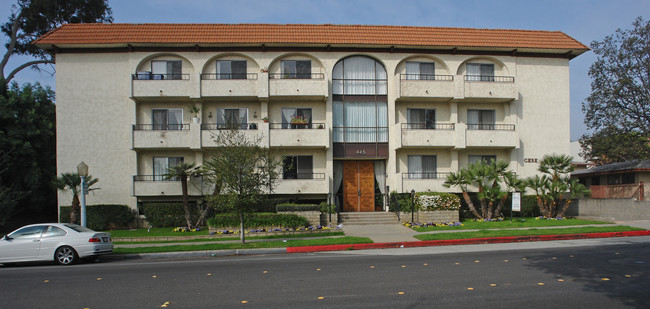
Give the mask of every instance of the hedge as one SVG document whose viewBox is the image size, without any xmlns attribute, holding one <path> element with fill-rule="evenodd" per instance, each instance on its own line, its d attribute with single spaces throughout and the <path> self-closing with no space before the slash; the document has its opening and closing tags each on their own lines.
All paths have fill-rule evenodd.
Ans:
<svg viewBox="0 0 650 309">
<path fill-rule="evenodd" d="M 284 203 L 282 204 L 277 204 L 276 207 L 276 212 L 297 211 L 320 211 L 320 209 L 319 205 L 313 204 L 304 204 L 288 203 Z"/>
<path fill-rule="evenodd" d="M 101 230 L 122 229 L 134 227 L 136 222 L 136 211 L 125 205 L 101 204 L 103 205 L 87 205 L 86 211 L 87 227 L 94 230 Z M 71 206 L 60 206 L 60 222 L 70 222 L 70 218 Z"/>
<path fill-rule="evenodd" d="M 514 217 L 537 217 L 541 215 L 539 209 L 535 195 L 521 195 L 521 212 L 514 212 Z M 505 203 L 501 214 L 505 217 L 510 217 L 511 211 L 510 211 L 512 203 L 511 199 L 512 193 L 509 193 L 508 198 Z M 461 217 L 466 218 L 474 218 L 465 202 L 461 196 Z M 480 212 L 480 203 L 477 197 L 477 193 L 473 192 L 469 193 L 470 197 L 478 211 Z"/>
<path fill-rule="evenodd" d="M 431 192 L 423 192 L 421 193 L 416 193 L 415 201 L 415 205 L 416 209 L 428 211 L 447 210 L 458 210 L 461 204 L 460 199 L 457 195 L 449 193 Z"/>
<path fill-rule="evenodd" d="M 245 228 L 279 227 L 284 228 L 297 228 L 309 226 L 309 222 L 306 218 L 293 214 L 261 213 L 254 213 L 245 215 Z M 236 227 L 240 226 L 240 219 L 238 215 L 233 213 L 227 214 L 219 214 L 207 220 L 208 226 L 215 228 L 223 228 Z"/>
<path fill-rule="evenodd" d="M 184 209 L 181 203 L 144 203 L 141 208 L 149 224 L 154 227 L 172 227 L 187 226 Z M 199 217 L 202 210 L 195 204 L 190 204 L 190 217 L 193 225 Z M 206 217 L 212 216 L 214 212 L 211 208 Z"/>
</svg>

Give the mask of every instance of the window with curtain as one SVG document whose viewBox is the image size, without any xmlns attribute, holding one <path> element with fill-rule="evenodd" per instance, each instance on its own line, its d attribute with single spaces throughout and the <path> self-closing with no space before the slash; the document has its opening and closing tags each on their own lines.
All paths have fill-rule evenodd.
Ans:
<svg viewBox="0 0 650 309">
<path fill-rule="evenodd" d="M 282 60 L 281 63 L 281 71 L 283 79 L 311 79 L 311 60 Z"/>
<path fill-rule="evenodd" d="M 388 136 L 387 102 L 341 102 L 335 101 L 333 108 L 334 142 L 357 143 L 388 143 Z"/>
<path fill-rule="evenodd" d="M 216 73 L 217 71 L 216 79 L 247 79 L 247 62 L 244 60 L 218 60 Z"/>
<path fill-rule="evenodd" d="M 221 108 L 217 110 L 217 129 L 245 130 L 248 128 L 248 108 Z"/>
<path fill-rule="evenodd" d="M 283 179 L 313 179 L 313 156 L 285 156 L 283 159 Z"/>
<path fill-rule="evenodd" d="M 176 181 L 181 180 L 175 177 L 174 178 L 166 179 L 165 175 L 168 174 L 168 168 L 179 164 L 184 161 L 184 157 L 153 157 L 153 181 L 163 181 L 167 180 L 172 181 Z"/>
<path fill-rule="evenodd" d="M 411 80 L 435 80 L 435 63 L 423 62 L 406 62 L 406 79 Z"/>
<path fill-rule="evenodd" d="M 407 118 L 408 125 L 407 125 L 409 129 L 435 129 L 435 109 L 410 109 L 410 107 L 407 111 Z"/>
<path fill-rule="evenodd" d="M 467 111 L 467 130 L 495 130 L 495 110 L 485 110 L 471 109 Z"/>
<path fill-rule="evenodd" d="M 153 79 L 168 79 L 177 80 L 182 79 L 182 61 L 178 60 L 172 60 L 174 61 L 166 60 L 152 60 L 151 63 L 151 67 Z"/>
<path fill-rule="evenodd" d="M 494 81 L 494 64 L 474 63 L 469 63 L 465 66 L 467 66 L 467 81 Z"/>
<path fill-rule="evenodd" d="M 496 155 L 469 155 L 468 158 L 468 162 L 470 165 L 475 163 L 480 162 L 488 163 L 492 161 L 495 161 L 495 163 L 497 159 Z"/>
<path fill-rule="evenodd" d="M 436 156 L 430 155 L 408 155 L 408 179 L 433 179 L 437 178 Z"/>
<path fill-rule="evenodd" d="M 387 76 L 383 65 L 370 57 L 358 56 L 354 56 L 343 59 L 336 64 L 333 71 L 333 94 L 350 95 L 387 95 Z"/>
<path fill-rule="evenodd" d="M 282 108 L 282 129 L 297 129 L 312 128 L 312 108 Z"/>
<path fill-rule="evenodd" d="M 182 130 L 183 109 L 152 109 L 152 126 L 153 130 Z"/>
</svg>

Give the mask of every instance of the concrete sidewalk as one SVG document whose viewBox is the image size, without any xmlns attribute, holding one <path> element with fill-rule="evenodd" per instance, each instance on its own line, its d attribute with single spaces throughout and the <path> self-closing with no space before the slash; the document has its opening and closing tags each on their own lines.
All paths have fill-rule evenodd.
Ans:
<svg viewBox="0 0 650 309">
<path fill-rule="evenodd" d="M 400 224 L 370 224 L 368 225 L 343 225 L 342 229 L 346 236 L 366 237 L 370 238 L 373 242 L 378 243 L 403 242 L 404 241 L 419 241 L 415 238 L 413 236 L 419 233 L 410 228 L 404 226 Z"/>
</svg>

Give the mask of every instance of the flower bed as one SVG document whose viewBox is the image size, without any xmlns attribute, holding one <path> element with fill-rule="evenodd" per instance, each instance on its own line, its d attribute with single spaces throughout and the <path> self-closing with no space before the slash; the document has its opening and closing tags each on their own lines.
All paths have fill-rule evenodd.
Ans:
<svg viewBox="0 0 650 309">
<path fill-rule="evenodd" d="M 269 227 L 265 228 L 261 228 L 245 230 L 245 234 L 256 233 L 265 233 L 265 235 L 280 235 L 293 234 L 317 232 L 328 232 L 334 230 L 338 230 L 341 228 L 338 226 L 324 226 L 318 225 L 314 226 L 295 228 Z M 209 236 L 218 235 L 231 235 L 240 234 L 239 228 L 234 227 L 224 228 L 226 229 L 209 227 Z"/>
</svg>

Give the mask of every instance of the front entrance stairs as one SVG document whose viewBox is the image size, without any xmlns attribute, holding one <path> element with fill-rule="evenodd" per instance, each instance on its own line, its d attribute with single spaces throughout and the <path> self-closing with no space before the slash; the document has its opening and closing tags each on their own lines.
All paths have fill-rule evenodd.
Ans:
<svg viewBox="0 0 650 309">
<path fill-rule="evenodd" d="M 379 212 L 340 212 L 340 223 L 347 225 L 359 225 L 382 224 L 398 224 L 399 222 L 398 218 L 396 214 L 392 212 L 386 212 L 383 211 Z"/>
</svg>

